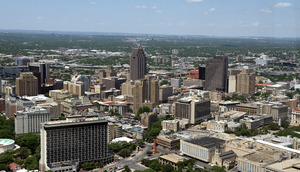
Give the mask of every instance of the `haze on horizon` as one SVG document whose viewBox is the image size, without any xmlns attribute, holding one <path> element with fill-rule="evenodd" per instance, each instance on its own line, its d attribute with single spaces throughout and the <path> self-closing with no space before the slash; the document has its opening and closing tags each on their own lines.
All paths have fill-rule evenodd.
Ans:
<svg viewBox="0 0 300 172">
<path fill-rule="evenodd" d="M 32 0 L 9 0 L 11 1 L 0 0 L 0 29 L 25 30 L 64 31 L 89 32 L 132 33 L 159 34 L 186 35 L 230 36 L 255 36 L 278 37 L 289 37 L 291 38 L 300 37 L 300 5 L 299 1 L 293 0 L 253 0 L 249 1 L 241 0 L 227 0 L 225 1 L 215 0 L 122 0 L 106 1 L 102 0 L 50 0 L 46 1 Z"/>
</svg>

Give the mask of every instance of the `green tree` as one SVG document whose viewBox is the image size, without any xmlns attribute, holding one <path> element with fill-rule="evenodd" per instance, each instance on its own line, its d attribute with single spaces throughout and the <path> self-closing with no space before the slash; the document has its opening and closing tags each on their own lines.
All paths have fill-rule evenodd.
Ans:
<svg viewBox="0 0 300 172">
<path fill-rule="evenodd" d="M 39 162 L 38 162 L 39 160 L 38 155 L 33 155 L 35 156 L 31 156 L 25 159 L 24 163 L 24 167 L 28 170 L 35 170 L 39 168 Z"/>
<path fill-rule="evenodd" d="M 288 121 L 284 120 L 281 121 L 281 126 L 286 129 L 289 127 L 290 123 Z"/>
<path fill-rule="evenodd" d="M 271 123 L 267 125 L 267 128 L 270 130 L 279 130 L 280 128 L 280 126 L 276 123 Z"/>
<path fill-rule="evenodd" d="M 137 139 L 136 142 L 137 145 L 141 147 L 144 147 L 145 146 L 145 142 L 141 139 Z"/>
<path fill-rule="evenodd" d="M 158 159 L 153 159 L 155 160 L 151 160 L 151 163 L 149 165 L 150 168 L 156 171 L 160 171 L 160 165 Z"/>
<path fill-rule="evenodd" d="M 19 156 L 21 159 L 25 159 L 30 156 L 28 155 L 31 155 L 31 150 L 25 147 L 22 147 L 18 149 L 15 151 L 15 154 L 18 154 L 18 158 Z"/>
<path fill-rule="evenodd" d="M 95 166 L 94 162 L 86 162 L 82 164 L 82 168 L 86 170 L 91 170 L 95 168 Z"/>
<path fill-rule="evenodd" d="M 40 139 L 39 135 L 31 134 L 33 133 L 29 133 L 27 134 L 21 135 L 17 137 L 16 141 L 16 145 L 17 144 L 22 147 L 26 147 L 30 149 L 32 153 L 34 153 L 36 149 L 39 145 L 40 143 Z M 40 152 L 35 152 L 38 153 Z"/>
<path fill-rule="evenodd" d="M 164 172 L 171 172 L 175 169 L 174 168 L 171 164 L 165 164 L 167 165 L 163 165 L 161 168 L 161 171 Z"/>
<path fill-rule="evenodd" d="M 293 93 L 291 92 L 287 92 L 286 95 L 287 96 L 291 99 L 293 98 Z"/>
<path fill-rule="evenodd" d="M 123 149 L 118 152 L 118 155 L 122 156 L 124 158 L 129 157 L 132 151 L 126 148 Z"/>
<path fill-rule="evenodd" d="M 131 172 L 131 169 L 126 165 L 125 164 L 124 169 L 122 172 Z"/>
</svg>

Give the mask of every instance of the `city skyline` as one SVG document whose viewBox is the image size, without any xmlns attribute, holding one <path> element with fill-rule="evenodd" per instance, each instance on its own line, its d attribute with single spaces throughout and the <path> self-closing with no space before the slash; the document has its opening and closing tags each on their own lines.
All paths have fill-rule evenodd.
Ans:
<svg viewBox="0 0 300 172">
<path fill-rule="evenodd" d="M 17 30 L 42 30 L 49 31 L 94 32 L 127 33 L 189 35 L 226 36 L 230 37 L 243 36 L 287 37 L 300 37 L 300 22 L 296 20 L 299 15 L 299 3 L 294 0 L 287 0 L 283 1 L 275 0 L 267 0 L 262 2 L 257 0 L 244 2 L 233 0 L 222 2 L 215 0 L 195 0 L 157 1 L 135 0 L 122 1 L 118 0 L 113 2 L 96 0 L 92 1 L 42 1 L 31 0 L 27 1 L 1 1 L 0 14 L 1 23 L 0 29 Z"/>
</svg>

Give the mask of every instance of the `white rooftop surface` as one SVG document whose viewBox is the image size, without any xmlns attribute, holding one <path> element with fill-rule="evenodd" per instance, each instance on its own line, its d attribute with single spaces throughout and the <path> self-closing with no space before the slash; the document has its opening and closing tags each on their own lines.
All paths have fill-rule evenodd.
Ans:
<svg viewBox="0 0 300 172">
<path fill-rule="evenodd" d="M 128 143 L 130 142 L 134 142 L 132 141 L 134 140 L 127 137 L 118 137 L 120 138 L 116 138 L 111 141 L 113 143 L 125 141 Z"/>
</svg>

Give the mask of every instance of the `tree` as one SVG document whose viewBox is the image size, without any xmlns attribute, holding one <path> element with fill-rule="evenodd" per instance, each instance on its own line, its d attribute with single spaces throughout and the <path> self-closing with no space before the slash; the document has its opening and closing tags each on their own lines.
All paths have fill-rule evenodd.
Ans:
<svg viewBox="0 0 300 172">
<path fill-rule="evenodd" d="M 162 172 L 171 172 L 175 169 L 174 168 L 171 164 L 165 164 L 167 165 L 163 165 L 161 169 Z"/>
<path fill-rule="evenodd" d="M 118 152 L 118 155 L 122 156 L 124 158 L 129 157 L 132 151 L 126 148 L 123 149 Z"/>
<path fill-rule="evenodd" d="M 35 135 L 31 133 L 26 134 L 22 135 L 18 137 L 17 136 L 16 143 L 17 144 L 22 147 L 26 147 L 30 149 L 32 153 L 34 153 L 36 149 L 40 144 L 40 139 L 39 135 Z M 38 153 L 40 152 L 35 152 Z"/>
<path fill-rule="evenodd" d="M 95 168 L 95 166 L 94 162 L 86 162 L 82 164 L 83 169 L 87 170 L 91 170 Z"/>
<path fill-rule="evenodd" d="M 39 160 L 38 155 L 33 155 L 35 156 L 31 156 L 25 159 L 24 163 L 24 167 L 28 170 L 35 170 L 39 168 L 39 162 L 38 162 Z"/>
<path fill-rule="evenodd" d="M 152 154 L 152 150 L 151 152 L 150 150 L 146 152 L 147 155 L 151 155 Z"/>
<path fill-rule="evenodd" d="M 137 145 L 141 147 L 144 147 L 145 146 L 145 142 L 141 139 L 137 139 L 136 142 Z"/>
<path fill-rule="evenodd" d="M 30 156 L 28 155 L 31 155 L 31 150 L 25 147 L 22 147 L 18 149 L 14 152 L 17 154 L 18 154 L 18 155 L 21 159 L 25 159 Z"/>
<path fill-rule="evenodd" d="M 270 130 L 279 130 L 280 128 L 280 126 L 276 123 L 271 123 L 267 125 L 267 128 Z"/>
<path fill-rule="evenodd" d="M 108 107 L 104 107 L 103 111 L 108 112 L 109 110 L 109 108 Z"/>
<path fill-rule="evenodd" d="M 155 160 L 151 160 L 151 163 L 149 165 L 150 168 L 156 171 L 159 171 L 160 169 L 160 165 L 158 159 L 153 159 Z"/>
<path fill-rule="evenodd" d="M 282 120 L 281 123 L 281 127 L 285 128 L 286 130 L 288 128 L 290 123 L 288 121 Z"/>
<path fill-rule="evenodd" d="M 122 172 L 131 172 L 131 169 L 126 165 L 125 164 L 124 169 Z"/>
</svg>

